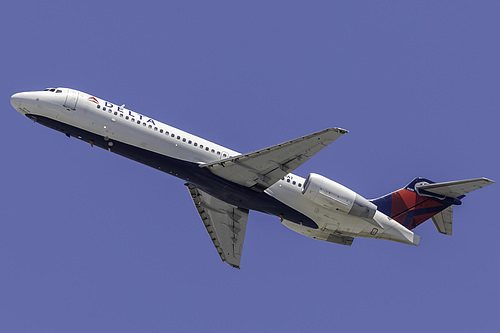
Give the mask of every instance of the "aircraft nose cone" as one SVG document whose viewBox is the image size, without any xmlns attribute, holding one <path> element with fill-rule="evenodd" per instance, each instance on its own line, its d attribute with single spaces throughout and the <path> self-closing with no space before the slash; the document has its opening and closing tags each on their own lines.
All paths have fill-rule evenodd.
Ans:
<svg viewBox="0 0 500 333">
<path fill-rule="evenodd" d="M 12 106 L 17 109 L 21 106 L 23 98 L 23 93 L 17 93 L 12 95 L 10 101 Z"/>
<path fill-rule="evenodd" d="M 38 103 L 38 98 L 31 93 L 29 92 L 21 92 L 15 94 L 11 96 L 11 105 L 19 112 L 23 114 L 25 114 L 29 112 L 29 110 L 33 108 L 34 104 Z"/>
</svg>

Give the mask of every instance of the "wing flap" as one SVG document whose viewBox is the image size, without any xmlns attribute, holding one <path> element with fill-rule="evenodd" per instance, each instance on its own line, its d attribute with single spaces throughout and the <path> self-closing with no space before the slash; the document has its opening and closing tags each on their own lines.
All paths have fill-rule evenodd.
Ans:
<svg viewBox="0 0 500 333">
<path fill-rule="evenodd" d="M 199 165 L 201 167 L 208 168 L 215 174 L 225 179 L 244 186 L 253 188 L 258 191 L 262 191 L 269 187 L 304 163 L 321 150 L 347 132 L 346 130 L 338 128 L 330 128 L 296 139 L 250 153 L 233 157 L 219 161 Z"/>
<path fill-rule="evenodd" d="M 436 194 L 448 197 L 456 198 L 478 189 L 479 189 L 496 182 L 486 178 L 477 178 L 475 179 L 471 179 L 430 184 L 417 186 L 417 188 Z"/>
<path fill-rule="evenodd" d="M 209 235 L 219 255 L 223 261 L 236 268 L 239 268 L 246 227 L 249 211 L 245 209 L 229 204 L 210 195 L 191 184 L 186 184 L 188 188 L 196 208 Z"/>
</svg>

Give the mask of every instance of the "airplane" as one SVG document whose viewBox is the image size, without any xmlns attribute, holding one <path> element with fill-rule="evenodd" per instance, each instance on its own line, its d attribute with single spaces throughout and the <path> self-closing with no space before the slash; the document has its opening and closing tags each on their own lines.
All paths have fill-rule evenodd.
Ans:
<svg viewBox="0 0 500 333">
<path fill-rule="evenodd" d="M 417 246 L 421 238 L 411 231 L 430 218 L 440 234 L 452 235 L 453 205 L 460 205 L 465 194 L 494 183 L 486 178 L 480 178 L 437 183 L 424 178 L 416 178 L 403 188 L 378 198 L 369 200 L 350 189 L 321 175 L 311 173 L 305 178 L 290 173 L 321 150 L 348 132 L 344 129 L 332 127 L 286 142 L 248 153 L 242 154 L 133 111 L 122 106 L 71 88 L 48 88 L 41 91 L 22 92 L 11 95 L 11 104 L 19 112 L 35 122 L 109 151 L 183 179 L 201 219 L 221 259 L 232 267 L 239 268 L 249 211 L 253 210 L 277 216 L 283 225 L 296 232 L 314 239 L 350 246 L 356 237 L 388 240 Z"/>
</svg>

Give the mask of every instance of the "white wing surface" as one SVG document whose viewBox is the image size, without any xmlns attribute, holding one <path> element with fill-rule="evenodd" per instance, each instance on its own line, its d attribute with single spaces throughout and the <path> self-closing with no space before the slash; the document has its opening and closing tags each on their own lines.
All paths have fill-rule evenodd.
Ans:
<svg viewBox="0 0 500 333">
<path fill-rule="evenodd" d="M 246 228 L 249 211 L 227 203 L 216 198 L 199 189 L 191 184 L 186 184 L 189 190 L 194 203 L 205 226 L 222 260 L 235 268 L 239 268 L 242 250 Z"/>
<path fill-rule="evenodd" d="M 297 139 L 246 154 L 228 158 L 220 161 L 203 164 L 199 166 L 208 168 L 215 174 L 223 178 L 233 182 L 253 189 L 257 191 L 263 191 L 307 161 L 314 155 L 348 131 L 338 128 L 330 128 Z"/>
</svg>

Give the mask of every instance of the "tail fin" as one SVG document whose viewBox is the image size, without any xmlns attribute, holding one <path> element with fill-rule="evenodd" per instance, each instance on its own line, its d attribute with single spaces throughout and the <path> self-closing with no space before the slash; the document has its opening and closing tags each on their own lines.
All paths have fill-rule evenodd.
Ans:
<svg viewBox="0 0 500 333">
<path fill-rule="evenodd" d="M 461 205 L 461 200 L 465 194 L 491 184 L 495 182 L 485 178 L 481 178 L 450 182 L 436 183 L 424 178 L 416 178 L 402 189 L 370 201 L 378 206 L 378 210 L 397 221 L 408 229 L 411 230 L 430 218 L 432 218 L 435 225 L 438 231 L 445 234 L 451 235 L 452 231 L 452 219 L 453 215 L 452 205 Z"/>
</svg>

